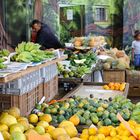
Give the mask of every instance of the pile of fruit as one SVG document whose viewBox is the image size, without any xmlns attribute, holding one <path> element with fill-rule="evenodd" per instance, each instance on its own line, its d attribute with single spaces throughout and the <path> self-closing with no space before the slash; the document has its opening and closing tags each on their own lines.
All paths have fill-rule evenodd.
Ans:
<svg viewBox="0 0 140 140">
<path fill-rule="evenodd" d="M 42 47 L 38 44 L 36 44 L 32 42 L 23 42 L 19 44 L 18 45 L 16 49 L 15 49 L 17 54 L 12 57 L 11 59 L 12 61 L 23 62 L 27 63 L 32 62 L 40 62 L 48 58 L 52 58 L 54 57 L 54 53 L 53 52 L 43 51 L 38 48 Z"/>
<path fill-rule="evenodd" d="M 18 108 L 14 107 L 12 107 L 12 108 L 4 112 L 0 115 L 0 131 L 2 134 L 4 138 L 4 140 L 27 140 L 32 137 L 36 137 L 48 140 L 80 140 L 77 136 L 78 133 L 77 130 L 72 122 L 68 121 L 63 121 L 63 122 L 59 124 L 58 128 L 56 128 L 53 126 L 49 125 L 49 123 L 52 119 L 50 115 L 46 114 L 40 114 L 40 116 L 38 116 L 35 114 L 30 114 L 28 117 L 28 118 L 20 116 L 20 111 Z"/>
<path fill-rule="evenodd" d="M 136 121 L 136 122 L 140 123 L 140 102 L 136 104 L 131 115 L 131 119 Z"/>
<path fill-rule="evenodd" d="M 92 65 L 96 63 L 97 57 L 97 55 L 92 51 L 88 51 L 90 52 L 84 53 L 73 54 L 69 56 L 68 61 L 69 59 L 72 66 L 76 66 L 76 67 L 80 65 L 80 66 L 83 65 L 81 66 L 86 66 L 90 68 L 91 68 Z M 78 64 L 77 62 L 76 64 L 76 60 L 79 60 Z M 80 62 L 81 59 L 81 64 Z"/>
<path fill-rule="evenodd" d="M 60 63 L 57 63 L 58 68 L 59 72 L 59 74 L 63 76 L 65 78 L 73 77 L 80 78 L 85 74 L 88 73 L 90 73 L 90 69 L 88 68 L 86 67 L 88 66 L 83 66 L 73 67 L 71 66 L 68 68 Z"/>
<path fill-rule="evenodd" d="M 111 57 L 104 61 L 104 66 L 103 64 L 104 69 L 108 70 L 109 69 L 129 69 L 130 67 L 130 59 L 126 54 L 124 51 L 120 50 L 116 49 L 118 48 L 112 48 L 114 49 L 99 51 L 98 54 L 101 55 L 107 55 Z"/>
<path fill-rule="evenodd" d="M 8 57 L 10 53 L 8 50 L 4 49 L 0 51 L 0 69 L 3 69 L 7 67 L 5 64 L 2 63 L 6 61 L 4 57 Z"/>
<path fill-rule="evenodd" d="M 106 90 L 115 90 L 124 91 L 126 86 L 126 83 L 115 83 L 111 82 L 107 85 L 105 85 L 102 87 Z"/>
<path fill-rule="evenodd" d="M 136 140 L 136 139 L 127 129 L 123 123 L 119 123 L 121 124 L 117 127 L 109 126 L 103 126 L 98 129 L 94 128 L 85 129 L 83 130 L 81 135 L 80 136 L 81 139 L 84 140 Z M 140 139 L 140 124 L 138 124 L 134 121 L 133 120 L 129 120 L 128 123 L 137 136 L 138 138 L 138 140 Z"/>
<path fill-rule="evenodd" d="M 91 68 L 94 63 L 95 65 L 96 59 L 96 54 L 92 52 L 88 51 L 90 52 L 88 52 L 85 54 L 80 53 L 78 54 L 73 54 L 69 55 L 69 56 L 68 60 L 70 61 L 70 65 L 69 66 L 63 65 L 60 63 L 58 63 L 58 68 L 60 75 L 61 75 L 65 78 L 73 77 L 80 78 L 84 75 L 84 74 L 89 73 L 91 72 Z"/>
<path fill-rule="evenodd" d="M 47 105 L 45 107 L 41 105 L 37 105 L 36 108 L 37 109 L 41 112 L 45 113 L 46 114 L 50 114 L 52 118 L 52 124 L 58 124 L 64 120 L 77 121 L 73 123 L 76 125 L 80 125 L 78 124 L 90 126 L 92 124 L 96 124 L 94 125 L 100 126 L 104 125 L 107 126 L 109 125 L 118 126 L 120 122 L 118 120 L 116 116 L 118 112 L 120 113 L 125 120 L 129 120 L 131 117 L 133 120 L 140 121 L 139 108 L 139 104 L 136 105 L 134 104 L 128 99 L 122 96 L 116 96 L 114 99 L 110 98 L 107 100 L 92 98 L 82 98 L 78 96 L 76 98 L 75 96 L 73 97 L 68 99 L 60 102 L 54 102 L 53 104 Z"/>
<path fill-rule="evenodd" d="M 91 35 L 87 37 L 76 37 L 70 41 L 74 44 L 74 46 L 77 48 L 82 46 L 83 47 L 91 47 L 91 48 L 95 47 L 99 47 L 103 46 L 106 42 L 104 37 L 102 36 L 91 36 Z"/>
</svg>

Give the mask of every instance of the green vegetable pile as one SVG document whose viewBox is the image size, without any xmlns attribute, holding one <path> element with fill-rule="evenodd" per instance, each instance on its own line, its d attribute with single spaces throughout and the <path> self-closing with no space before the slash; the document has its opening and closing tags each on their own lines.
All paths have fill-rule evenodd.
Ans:
<svg viewBox="0 0 140 140">
<path fill-rule="evenodd" d="M 96 54 L 91 51 L 88 52 L 83 54 L 82 53 L 76 54 L 70 53 L 69 51 L 68 58 L 69 62 L 70 60 L 70 65 L 69 67 L 65 65 L 63 65 L 59 63 L 58 64 L 58 68 L 60 75 L 61 75 L 65 78 L 73 77 L 80 78 L 85 74 L 89 73 L 91 72 L 91 68 L 94 63 L 95 65 L 96 59 Z"/>
<path fill-rule="evenodd" d="M 18 45 L 16 49 L 16 53 L 18 53 L 11 58 L 12 61 L 23 62 L 27 63 L 32 62 L 40 62 L 48 58 L 52 58 L 54 57 L 54 53 L 53 52 L 45 51 L 40 50 L 40 47 L 42 47 L 38 44 L 37 44 L 30 42 L 23 42 L 19 44 Z"/>
<path fill-rule="evenodd" d="M 86 53 L 73 54 L 70 56 L 69 56 L 68 60 L 70 60 L 72 66 L 77 66 L 75 67 L 80 66 L 82 65 L 83 66 L 88 66 L 86 67 L 91 68 L 92 65 L 95 64 L 97 59 L 96 54 L 91 51 L 90 51 Z M 84 62 L 79 64 L 74 61 L 77 60 L 84 60 L 85 58 L 85 61 Z"/>
<path fill-rule="evenodd" d="M 58 68 L 58 69 L 61 75 L 63 75 L 64 78 L 74 77 L 79 78 L 81 78 L 84 74 L 89 73 L 90 73 L 90 69 L 86 66 L 81 66 L 75 67 L 71 66 L 68 68 L 64 65 L 63 65 L 60 63 L 57 64 Z"/>
<path fill-rule="evenodd" d="M 140 102 L 138 102 L 135 106 L 133 111 L 131 115 L 131 119 L 136 121 L 136 122 L 140 123 Z"/>
<path fill-rule="evenodd" d="M 80 119 L 80 124 L 90 126 L 92 123 L 98 126 L 102 126 L 103 125 L 107 126 L 109 125 L 118 126 L 120 123 L 118 119 L 117 118 L 118 111 L 127 122 L 130 119 L 132 119 L 138 122 L 140 122 L 140 103 L 136 104 L 137 105 L 134 104 L 128 99 L 122 96 L 116 96 L 114 99 L 110 98 L 108 100 L 93 98 L 93 96 L 91 93 L 90 98 L 82 98 L 79 96 L 73 96 L 71 97 L 67 100 L 59 102 L 56 102 L 50 105 L 48 105 L 45 107 L 44 108 L 44 103 L 41 105 L 36 105 L 36 109 L 37 109 L 45 113 L 46 114 L 50 114 L 52 117 L 53 118 L 52 123 L 59 123 L 63 121 L 63 120 L 67 120 L 73 115 L 78 115 Z"/>
</svg>

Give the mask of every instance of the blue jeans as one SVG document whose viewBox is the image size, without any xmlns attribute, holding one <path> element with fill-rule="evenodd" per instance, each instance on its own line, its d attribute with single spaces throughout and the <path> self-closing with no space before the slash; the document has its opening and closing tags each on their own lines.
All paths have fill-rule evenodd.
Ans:
<svg viewBox="0 0 140 140">
<path fill-rule="evenodd" d="M 140 54 L 135 54 L 134 57 L 134 66 L 140 66 Z"/>
</svg>

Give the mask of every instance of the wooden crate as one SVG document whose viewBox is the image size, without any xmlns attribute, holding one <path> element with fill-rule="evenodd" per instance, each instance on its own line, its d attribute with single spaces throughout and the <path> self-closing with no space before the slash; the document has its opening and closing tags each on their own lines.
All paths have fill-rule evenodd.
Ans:
<svg viewBox="0 0 140 140">
<path fill-rule="evenodd" d="M 126 83 L 127 81 L 130 85 L 137 86 L 139 83 L 140 85 L 140 71 L 132 70 L 127 70 L 126 73 Z"/>
<path fill-rule="evenodd" d="M 35 88 L 31 91 L 22 95 L 6 94 L 0 94 L 0 112 L 1 112 L 12 107 L 18 107 L 20 109 L 21 113 L 21 115 L 23 115 L 24 116 L 29 114 L 34 107 L 37 102 L 39 102 L 42 96 L 43 95 L 41 90 L 40 90 L 42 86 L 41 84 Z"/>
<path fill-rule="evenodd" d="M 126 74 L 125 70 L 104 70 L 103 73 L 103 81 L 108 83 L 109 82 L 125 82 L 126 81 L 125 77 L 126 79 Z"/>
<path fill-rule="evenodd" d="M 42 94 L 46 97 L 46 101 L 49 101 L 53 99 L 58 93 L 58 76 L 55 76 L 53 79 L 47 82 L 44 82 L 44 94 Z"/>
<path fill-rule="evenodd" d="M 129 91 L 129 92 L 128 96 L 135 97 L 140 97 L 140 85 L 136 84 L 138 85 L 134 84 L 136 85 L 132 84 L 134 85 L 130 84 Z"/>
</svg>

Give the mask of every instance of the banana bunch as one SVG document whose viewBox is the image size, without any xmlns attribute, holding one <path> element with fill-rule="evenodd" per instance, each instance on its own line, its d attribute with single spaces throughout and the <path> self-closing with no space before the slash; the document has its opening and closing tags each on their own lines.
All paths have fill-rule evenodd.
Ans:
<svg viewBox="0 0 140 140">
<path fill-rule="evenodd" d="M 32 62 L 40 62 L 47 58 L 54 57 L 54 55 L 52 53 L 45 51 L 40 50 L 40 47 L 42 47 L 38 44 L 36 44 L 32 42 L 23 42 L 19 44 L 18 45 L 16 49 L 15 49 L 17 54 L 12 57 L 11 59 L 12 61 L 23 62 L 27 63 Z"/>
<path fill-rule="evenodd" d="M 19 44 L 18 45 L 16 49 L 16 51 L 19 55 L 21 52 L 28 51 L 26 52 L 31 52 L 33 50 L 39 50 L 40 47 L 42 47 L 38 44 L 36 44 L 32 42 L 29 42 L 25 43 L 27 42 L 23 42 Z"/>
</svg>

